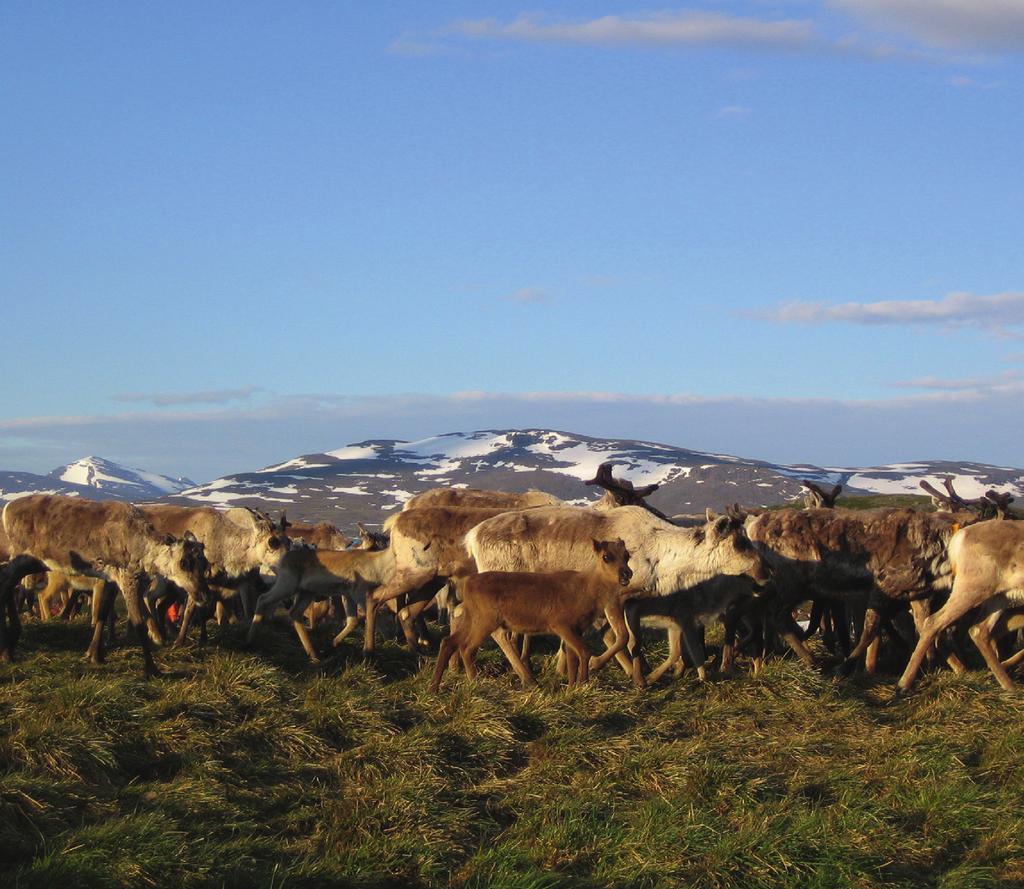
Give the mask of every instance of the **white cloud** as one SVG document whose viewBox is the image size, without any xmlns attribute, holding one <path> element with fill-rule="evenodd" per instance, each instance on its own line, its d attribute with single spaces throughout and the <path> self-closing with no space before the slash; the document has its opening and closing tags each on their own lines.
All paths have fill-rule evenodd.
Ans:
<svg viewBox="0 0 1024 889">
<path fill-rule="evenodd" d="M 946 49 L 974 49 L 1017 52 L 1024 51 L 1024 4 L 1019 0 L 831 0 L 831 4 L 873 24 L 903 33 L 925 44 Z"/>
<path fill-rule="evenodd" d="M 250 385 L 240 388 L 171 393 L 120 393 L 113 396 L 114 401 L 147 403 L 157 406 L 170 406 L 192 404 L 225 404 L 234 401 L 243 400 L 260 391 L 260 387 Z"/>
<path fill-rule="evenodd" d="M 811 301 L 796 301 L 785 303 L 764 313 L 758 313 L 759 317 L 782 323 L 824 324 L 841 322 L 865 325 L 935 325 L 947 327 L 981 328 L 1007 338 L 1019 338 L 1020 334 L 1013 332 L 1010 328 L 1024 325 L 1024 292 L 1008 292 L 992 295 L 975 295 L 958 291 L 938 300 L 901 300 L 833 304 Z"/>
<path fill-rule="evenodd" d="M 496 19 L 462 20 L 450 26 L 447 31 L 472 39 L 496 38 L 520 41 L 615 46 L 666 47 L 713 45 L 783 48 L 802 48 L 814 42 L 814 26 L 807 20 L 765 20 L 697 10 L 684 10 L 675 12 L 655 13 L 627 17 L 611 15 L 585 21 L 570 21 L 526 14 L 510 22 L 502 22 Z"/>
</svg>

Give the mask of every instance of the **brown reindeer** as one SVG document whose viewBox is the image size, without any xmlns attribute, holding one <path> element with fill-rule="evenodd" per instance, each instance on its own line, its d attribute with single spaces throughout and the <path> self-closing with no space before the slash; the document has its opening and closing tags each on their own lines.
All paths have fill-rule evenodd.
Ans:
<svg viewBox="0 0 1024 889">
<path fill-rule="evenodd" d="M 93 638 L 88 655 L 95 664 L 103 661 L 102 628 L 113 602 L 113 593 L 119 589 L 126 602 L 129 621 L 135 630 L 142 650 L 146 675 L 158 674 L 145 624 L 142 594 L 151 577 L 162 577 L 178 585 L 198 604 L 206 604 L 209 566 L 202 544 L 189 532 L 180 540 L 158 532 L 139 509 L 129 504 L 111 501 L 99 502 L 55 495 L 32 495 L 7 503 L 1 517 L 12 552 L 33 556 L 51 570 L 94 577 L 106 581 L 100 603 L 93 608 Z"/>
<path fill-rule="evenodd" d="M 536 685 L 535 677 L 506 638 L 503 643 L 501 630 L 525 633 L 556 633 L 569 651 L 569 685 L 585 682 L 589 679 L 590 659 L 580 632 L 603 611 L 617 633 L 617 642 L 594 663 L 596 669 L 625 647 L 627 634 L 623 612 L 623 600 L 640 591 L 628 589 L 633 573 L 628 566 L 629 555 L 623 541 L 592 541 L 593 550 L 599 558 L 595 567 L 589 571 L 565 571 L 546 573 L 514 572 L 489 572 L 455 576 L 462 602 L 461 613 L 454 623 L 452 633 L 442 642 L 431 685 L 431 690 L 438 691 L 443 673 L 457 650 L 470 679 L 476 678 L 475 653 L 492 633 L 525 686 Z"/>
<path fill-rule="evenodd" d="M 346 612 L 346 625 L 334 639 L 333 646 L 338 646 L 359 624 L 359 608 L 365 605 L 366 595 L 389 578 L 395 567 L 393 550 L 346 550 L 340 551 L 298 548 L 285 553 L 277 566 L 277 578 L 273 587 L 258 598 L 248 635 L 249 642 L 253 641 L 258 624 L 284 600 L 294 596 L 295 600 L 289 612 L 294 628 L 312 663 L 318 663 L 319 659 L 303 620 L 304 613 L 314 600 L 340 596 Z"/>
<path fill-rule="evenodd" d="M 288 521 L 284 512 L 282 512 L 279 523 L 288 537 L 294 542 L 318 549 L 343 550 L 351 546 L 352 541 L 334 525 L 326 521 L 315 524 Z"/>
<path fill-rule="evenodd" d="M 534 490 L 521 493 L 465 488 L 441 487 L 425 491 L 410 498 L 403 506 L 403 511 L 429 507 L 522 509 L 542 506 L 553 506 L 564 505 L 562 501 L 553 495 Z"/>
</svg>

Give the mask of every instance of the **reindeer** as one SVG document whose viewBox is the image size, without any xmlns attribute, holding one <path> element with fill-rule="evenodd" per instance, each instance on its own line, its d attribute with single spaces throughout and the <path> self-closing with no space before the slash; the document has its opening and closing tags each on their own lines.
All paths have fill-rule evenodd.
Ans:
<svg viewBox="0 0 1024 889">
<path fill-rule="evenodd" d="M 157 532 L 138 508 L 126 503 L 88 501 L 56 495 L 32 495 L 9 502 L 4 508 L 2 521 L 13 552 L 36 557 L 47 569 L 91 576 L 107 580 L 100 601 L 93 604 L 93 638 L 88 655 L 95 664 L 103 661 L 102 628 L 112 604 L 114 591 L 119 589 L 125 598 L 129 621 L 135 629 L 143 653 L 145 675 L 159 674 L 153 659 L 143 613 L 142 592 L 151 577 L 164 577 L 184 589 L 190 598 L 204 605 L 208 594 L 207 576 L 209 569 L 202 544 L 189 532 L 181 540 Z"/>
<path fill-rule="evenodd" d="M 712 620 L 723 620 L 726 625 L 726 638 L 721 657 L 721 672 L 729 672 L 733 659 L 737 620 L 742 610 L 762 594 L 762 589 L 748 575 L 727 575 L 723 574 L 700 582 L 688 588 L 668 595 L 632 599 L 625 608 L 628 627 L 651 626 L 667 630 L 669 650 L 666 660 L 644 678 L 648 684 L 654 683 L 671 668 L 679 678 L 685 669 L 683 650 L 695 667 L 700 681 L 706 681 L 705 653 L 703 640 L 696 627 Z M 628 675 L 631 671 L 631 664 L 620 662 Z"/>
<path fill-rule="evenodd" d="M 284 554 L 276 567 L 277 578 L 273 587 L 258 598 L 248 634 L 248 641 L 252 644 L 259 622 L 286 598 L 294 597 L 294 603 L 289 610 L 289 616 L 302 645 L 313 664 L 320 661 L 302 617 L 313 600 L 337 596 L 342 598 L 346 615 L 345 626 L 332 641 L 335 648 L 359 625 L 359 609 L 364 606 L 367 594 L 389 578 L 394 569 L 394 553 L 392 549 L 376 550 L 347 550 L 339 551 L 298 548 Z"/>
<path fill-rule="evenodd" d="M 16 588 L 24 578 L 47 570 L 46 565 L 39 560 L 29 555 L 19 555 L 8 561 L 6 559 L 0 566 L 0 662 L 9 662 L 21 631 L 21 624 L 16 597 Z M 4 552 L 4 556 L 9 556 L 9 552 Z"/>
<path fill-rule="evenodd" d="M 1004 689 L 1013 690 L 1015 686 L 999 656 L 992 639 L 993 631 L 998 628 L 1004 611 L 1024 606 L 1024 525 L 1017 522 L 985 521 L 959 529 L 949 541 L 948 557 L 953 577 L 951 594 L 943 607 L 922 621 L 916 646 L 898 683 L 898 691 L 903 692 L 910 688 L 925 657 L 941 631 L 972 612 L 970 634 L 992 673 Z M 1007 663 L 1013 665 L 1024 656 L 1016 656 Z"/>
<path fill-rule="evenodd" d="M 466 508 L 494 508 L 517 509 L 564 505 L 563 501 L 551 494 L 535 490 L 519 493 L 468 488 L 438 487 L 415 495 L 407 500 L 403 507 L 403 511 L 431 507 Z"/>
<path fill-rule="evenodd" d="M 352 541 L 334 525 L 326 521 L 315 524 L 288 521 L 285 512 L 282 511 L 279 522 L 279 526 L 293 543 L 307 546 L 318 549 L 343 550 L 352 545 Z"/>
<path fill-rule="evenodd" d="M 462 601 L 460 614 L 449 636 L 442 641 L 431 685 L 433 692 L 439 689 L 442 675 L 457 650 L 470 679 L 476 679 L 475 653 L 487 638 L 501 630 L 525 633 L 557 633 L 569 652 L 569 685 L 587 682 L 591 667 L 590 658 L 580 633 L 602 611 L 615 629 L 616 643 L 595 662 L 595 670 L 625 647 L 627 634 L 623 612 L 623 601 L 640 591 L 629 588 L 633 572 L 628 566 L 629 553 L 622 540 L 601 541 L 591 540 L 592 550 L 600 559 L 591 571 L 565 571 L 546 573 L 514 572 L 488 572 L 470 575 L 456 574 L 455 580 Z M 536 686 L 536 679 L 510 643 L 496 635 L 503 651 L 525 686 Z"/>
<path fill-rule="evenodd" d="M 695 528 L 678 528 L 642 500 L 658 486 L 637 489 L 612 477 L 609 464 L 604 465 L 593 482 L 607 489 L 603 508 L 544 508 L 506 513 L 483 521 L 466 534 L 466 548 L 479 570 L 530 571 L 585 570 L 592 556 L 589 551 L 591 539 L 623 539 L 631 554 L 635 585 L 649 595 L 664 596 L 687 588 L 721 574 L 747 574 L 760 584 L 768 581 L 768 567 L 743 533 L 742 524 L 724 516 Z M 637 657 L 635 628 L 631 627 L 629 653 L 633 661 L 634 681 L 643 685 L 641 661 Z M 638 500 L 644 505 L 608 505 Z"/>
</svg>

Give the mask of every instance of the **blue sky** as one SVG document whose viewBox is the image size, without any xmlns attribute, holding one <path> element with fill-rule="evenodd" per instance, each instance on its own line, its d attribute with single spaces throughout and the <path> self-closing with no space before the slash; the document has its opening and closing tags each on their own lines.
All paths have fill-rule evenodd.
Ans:
<svg viewBox="0 0 1024 889">
<path fill-rule="evenodd" d="M 0 15 L 0 296 L 7 335 L 0 356 L 0 468 L 44 471 L 89 451 L 157 471 L 206 478 L 369 437 L 406 437 L 515 424 L 648 439 L 769 459 L 834 465 L 949 457 L 1024 466 L 1024 174 L 1024 4 L 1019 0 L 695 0 L 681 5 L 587 2 L 536 7 L 503 2 L 56 3 L 7 1 Z"/>
</svg>

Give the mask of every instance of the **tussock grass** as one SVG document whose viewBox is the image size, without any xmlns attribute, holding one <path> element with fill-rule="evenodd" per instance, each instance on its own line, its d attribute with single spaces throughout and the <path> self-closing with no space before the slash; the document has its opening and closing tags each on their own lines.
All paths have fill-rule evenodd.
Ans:
<svg viewBox="0 0 1024 889">
<path fill-rule="evenodd" d="M 495 653 L 483 653 L 481 681 L 472 688 L 461 675 L 449 673 L 439 696 L 426 690 L 432 665 L 389 645 L 373 665 L 361 662 L 356 639 L 317 668 L 310 667 L 287 626 L 265 625 L 255 650 L 246 649 L 241 629 L 215 630 L 211 647 L 161 650 L 157 657 L 167 676 L 141 680 L 138 653 L 126 642 L 98 669 L 81 659 L 88 638 L 81 626 L 29 624 L 18 663 L 0 667 L 0 885 L 24 887 L 80 886 L 291 887 L 351 886 L 666 887 L 856 886 L 953 887 L 1024 885 L 1024 697 L 1003 694 L 986 673 L 925 675 L 913 695 L 894 697 L 895 677 L 835 679 L 808 671 L 791 659 L 772 660 L 761 673 L 697 684 L 692 674 L 639 693 L 612 665 L 584 689 L 564 689 L 549 665 L 541 673 L 542 690 L 523 692 Z"/>
</svg>

